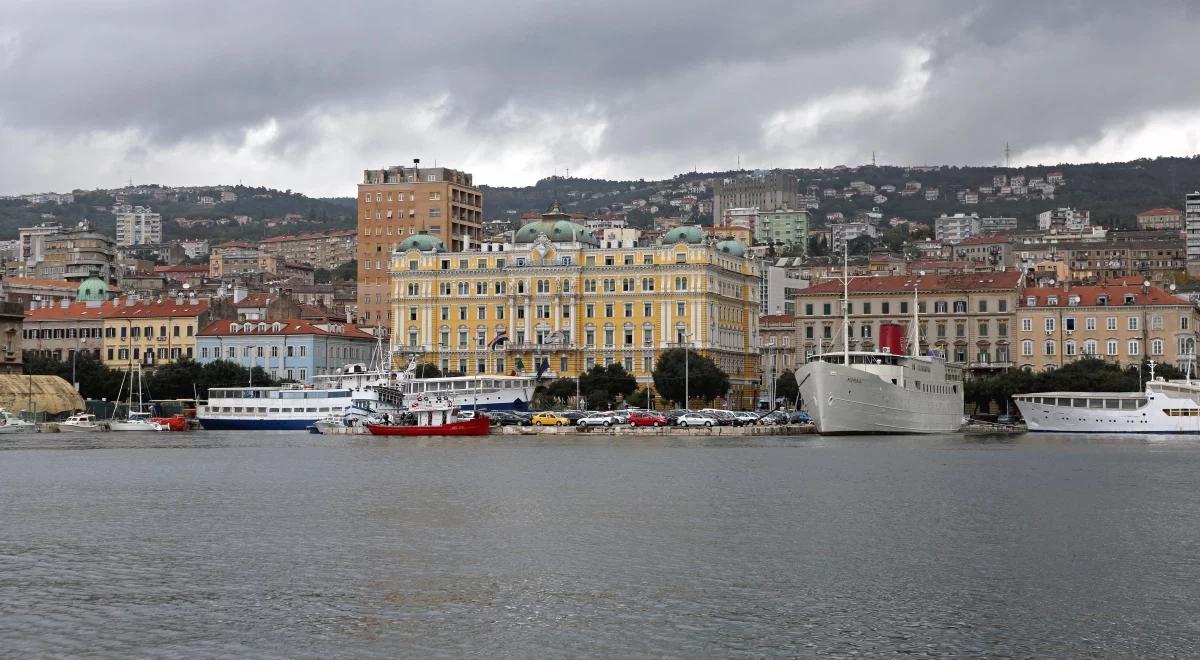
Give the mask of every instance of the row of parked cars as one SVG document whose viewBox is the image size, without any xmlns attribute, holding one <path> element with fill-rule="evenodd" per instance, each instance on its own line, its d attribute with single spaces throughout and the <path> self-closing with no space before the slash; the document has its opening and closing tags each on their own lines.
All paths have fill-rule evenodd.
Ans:
<svg viewBox="0 0 1200 660">
<path fill-rule="evenodd" d="M 617 411 L 548 411 L 535 413 L 512 411 L 487 411 L 486 413 L 494 425 L 557 426 L 574 426 L 586 428 L 624 426 L 659 427 L 665 426 L 700 427 L 759 425 L 778 425 L 807 423 L 811 421 L 807 413 L 800 411 L 789 413 L 785 411 L 764 412 L 732 411 L 717 409 L 690 410 L 680 409 L 663 413 L 638 409 L 626 409 Z"/>
</svg>

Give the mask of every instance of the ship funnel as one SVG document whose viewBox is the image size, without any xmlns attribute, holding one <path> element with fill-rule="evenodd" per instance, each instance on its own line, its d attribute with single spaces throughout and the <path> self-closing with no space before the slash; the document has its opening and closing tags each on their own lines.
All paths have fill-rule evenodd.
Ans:
<svg viewBox="0 0 1200 660">
<path fill-rule="evenodd" d="M 904 338 L 905 332 L 903 326 L 893 323 L 885 323 L 880 325 L 879 330 L 879 348 L 880 352 L 889 353 L 893 355 L 904 355 Z"/>
</svg>

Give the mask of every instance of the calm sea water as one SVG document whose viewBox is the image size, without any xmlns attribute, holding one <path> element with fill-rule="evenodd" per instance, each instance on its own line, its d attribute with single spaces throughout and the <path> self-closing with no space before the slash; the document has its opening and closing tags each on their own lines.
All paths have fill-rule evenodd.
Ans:
<svg viewBox="0 0 1200 660">
<path fill-rule="evenodd" d="M 536 657 L 961 656 L 1148 657 L 1195 656 L 1200 648 L 1200 440 L 1085 436 L 700 439 L 507 439 L 427 441 L 332 438 L 293 433 L 121 434 L 0 436 L 0 654 L 15 656 L 182 657 Z"/>
</svg>

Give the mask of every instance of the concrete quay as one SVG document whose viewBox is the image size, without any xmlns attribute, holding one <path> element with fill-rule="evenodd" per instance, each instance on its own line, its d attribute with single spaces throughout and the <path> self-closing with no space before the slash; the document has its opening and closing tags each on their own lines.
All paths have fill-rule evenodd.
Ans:
<svg viewBox="0 0 1200 660">
<path fill-rule="evenodd" d="M 626 426 L 604 427 L 586 427 L 582 429 L 571 426 L 558 427 L 552 426 L 513 426 L 493 427 L 490 433 L 494 435 L 617 435 L 648 436 L 759 436 L 803 435 L 815 433 L 815 427 L 810 424 L 779 426 L 725 426 L 680 428 L 671 426 L 659 427 L 634 427 Z"/>
</svg>

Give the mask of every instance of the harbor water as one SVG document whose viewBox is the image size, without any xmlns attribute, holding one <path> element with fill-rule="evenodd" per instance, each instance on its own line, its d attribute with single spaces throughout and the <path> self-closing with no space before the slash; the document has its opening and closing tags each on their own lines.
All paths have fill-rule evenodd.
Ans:
<svg viewBox="0 0 1200 660">
<path fill-rule="evenodd" d="M 830 438 L 815 437 L 515 437 L 427 440 L 275 433 L 202 432 L 171 434 L 45 434 L 0 437 L 0 648 L 7 657 L 554 657 L 963 656 L 1193 657 L 1200 646 L 1200 441 L 1181 437 L 1062 436 Z"/>
</svg>

